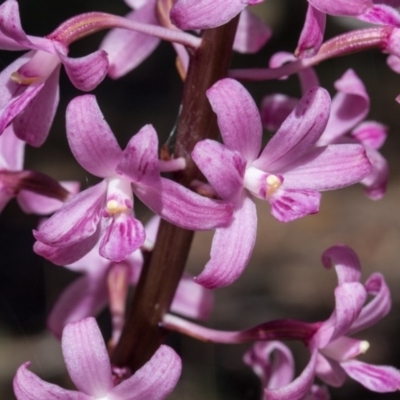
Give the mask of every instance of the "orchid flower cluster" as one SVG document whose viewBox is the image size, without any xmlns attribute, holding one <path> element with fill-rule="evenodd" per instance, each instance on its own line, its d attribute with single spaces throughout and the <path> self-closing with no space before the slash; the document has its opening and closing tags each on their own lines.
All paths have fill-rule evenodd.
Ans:
<svg viewBox="0 0 400 400">
<path fill-rule="evenodd" d="M 30 36 L 22 28 L 18 0 L 5 0 L 0 6 L 0 49 L 26 52 L 0 72 L 0 212 L 15 197 L 22 211 L 43 216 L 34 230 L 34 252 L 54 264 L 81 274 L 59 296 L 48 316 L 47 327 L 60 340 L 65 363 L 75 389 L 61 387 L 45 381 L 29 369 L 29 360 L 16 371 L 13 387 L 17 400 L 62 399 L 162 400 L 172 393 L 185 366 L 176 350 L 165 343 L 165 332 L 174 331 L 202 341 L 227 344 L 250 343 L 242 361 L 260 378 L 261 399 L 276 400 L 330 399 L 329 387 L 341 387 L 349 376 L 370 391 L 382 393 L 400 391 L 400 371 L 395 366 L 373 365 L 357 359 L 370 347 L 368 341 L 353 337 L 387 316 L 391 307 L 390 291 L 383 275 L 377 271 L 362 283 L 360 262 L 354 250 L 342 244 L 321 250 L 323 266 L 335 269 L 338 281 L 333 293 L 334 305 L 331 315 L 314 322 L 291 319 L 270 320 L 235 332 L 212 329 L 192 320 L 206 321 L 211 314 L 216 290 L 236 283 L 248 265 L 256 243 L 259 200 L 266 202 L 273 218 L 284 224 L 319 213 L 323 192 L 361 183 L 369 200 L 380 200 L 385 194 L 389 172 L 388 163 L 380 151 L 389 130 L 382 122 L 367 120 L 370 104 L 367 86 L 352 67 L 336 80 L 332 94 L 320 84 L 315 66 L 320 62 L 373 47 L 389 54 L 388 66 L 400 73 L 400 0 L 305 0 L 304 25 L 292 50 L 271 54 L 268 68 L 230 69 L 231 52 L 255 53 L 267 45 L 273 31 L 251 10 L 264 0 L 125 0 L 132 11 L 123 16 L 94 11 L 69 18 L 45 37 Z M 115 80 L 135 70 L 156 48 L 161 40 L 171 42 L 177 57 L 176 70 L 183 82 L 183 97 L 172 142 L 160 145 L 158 133 L 151 123 L 142 127 L 122 149 L 92 92 L 108 76 Z M 65 111 L 65 129 L 69 147 L 76 160 L 87 173 L 99 178 L 93 186 L 80 187 L 79 182 L 58 181 L 45 174 L 24 168 L 24 146 L 40 147 L 46 141 L 59 105 L 59 79 L 61 66 L 75 88 L 84 92 L 70 101 Z M 294 74 L 298 76 L 301 92 L 297 98 L 267 91 L 259 106 L 243 82 L 282 79 Z M 194 231 L 214 230 L 209 259 L 196 278 L 184 271 Z M 327 16 L 354 18 L 370 25 L 328 39 L 325 31 Z M 102 30 L 108 30 L 98 49 L 82 58 L 69 57 L 69 48 L 73 42 Z M 291 350 L 283 341 L 299 341 L 309 353 L 308 363 L 300 373 Z M 111 316 L 111 336 L 105 341 L 95 318 L 107 306 Z M 135 211 L 135 199 L 144 204 L 154 215 L 147 224 Z M 263 131 L 272 133 L 268 141 Z"/>
</svg>

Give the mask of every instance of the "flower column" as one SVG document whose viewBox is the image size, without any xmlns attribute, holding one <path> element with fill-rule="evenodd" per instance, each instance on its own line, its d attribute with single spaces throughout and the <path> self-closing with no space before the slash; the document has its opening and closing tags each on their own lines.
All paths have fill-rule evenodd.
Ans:
<svg viewBox="0 0 400 400">
<path fill-rule="evenodd" d="M 163 333 L 159 326 L 160 321 L 169 308 L 185 266 L 194 232 L 179 228 L 163 220 L 160 226 L 154 249 L 149 262 L 145 265 L 131 305 L 126 316 L 125 326 L 118 345 L 114 352 L 112 361 L 115 365 L 128 366 L 134 371 L 147 362 L 162 342 Z M 233 42 L 239 17 L 220 27 L 204 31 L 200 48 L 193 52 L 184 86 L 182 109 L 178 121 L 176 144 L 174 153 L 175 157 L 187 157 L 187 169 L 175 177 L 177 181 L 186 186 L 199 175 L 198 170 L 190 158 L 190 154 L 197 142 L 207 138 L 216 139 L 218 135 L 215 115 L 211 109 L 205 94 L 206 90 L 218 80 L 226 76 L 230 62 Z"/>
</svg>

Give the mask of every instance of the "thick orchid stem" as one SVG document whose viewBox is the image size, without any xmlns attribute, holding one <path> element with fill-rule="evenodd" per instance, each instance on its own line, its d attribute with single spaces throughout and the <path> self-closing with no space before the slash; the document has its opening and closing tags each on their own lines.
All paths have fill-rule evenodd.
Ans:
<svg viewBox="0 0 400 400">
<path fill-rule="evenodd" d="M 153 252 L 149 261 L 144 267 L 132 303 L 129 308 L 124 329 L 119 343 L 112 357 L 112 364 L 129 367 L 134 371 L 147 362 L 163 341 L 163 333 L 160 324 L 172 301 L 177 287 L 183 273 L 194 233 L 180 228 L 162 220 L 160 226 Z M 224 26 L 203 32 L 201 46 L 192 53 L 188 71 L 184 86 L 182 109 L 178 122 L 175 152 L 175 157 L 185 157 L 187 161 L 187 168 L 175 176 L 177 181 L 188 187 L 193 180 L 199 177 L 199 172 L 190 158 L 190 153 L 198 141 L 207 138 L 217 138 L 218 132 L 215 115 L 212 111 L 205 94 L 206 90 L 217 81 L 227 75 L 238 18 L 236 18 Z"/>
<path fill-rule="evenodd" d="M 271 68 L 237 69 L 229 71 L 229 76 L 236 79 L 257 81 L 262 80 L 267 80 L 276 79 L 297 73 L 302 70 L 316 65 L 325 60 L 350 54 L 372 48 L 378 48 L 387 51 L 388 41 L 393 29 L 392 27 L 381 27 L 379 28 L 371 28 L 352 31 L 336 37 L 324 43 L 319 50 L 317 54 L 311 57 L 299 59 L 293 62 L 284 65 L 278 68 Z"/>
<path fill-rule="evenodd" d="M 271 321 L 243 331 L 223 331 L 207 328 L 181 318 L 170 314 L 165 314 L 163 321 L 163 328 L 181 333 L 201 341 L 226 344 L 233 344 L 266 340 L 299 340 L 307 344 L 318 329 L 320 323 L 311 324 L 295 320 L 281 320 Z"/>
</svg>

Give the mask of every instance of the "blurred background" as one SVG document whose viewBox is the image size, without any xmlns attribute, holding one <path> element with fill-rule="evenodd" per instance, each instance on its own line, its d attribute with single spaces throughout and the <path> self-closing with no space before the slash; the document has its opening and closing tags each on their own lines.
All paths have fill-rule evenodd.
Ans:
<svg viewBox="0 0 400 400">
<path fill-rule="evenodd" d="M 400 368 L 400 211 L 400 159 L 398 155 L 400 147 L 400 105 L 393 100 L 400 92 L 400 78 L 386 66 L 386 57 L 375 50 L 325 62 L 316 68 L 323 85 L 334 94 L 333 83 L 351 66 L 363 80 L 371 97 L 371 111 L 368 118 L 381 122 L 390 127 L 388 140 L 382 152 L 389 159 L 391 174 L 387 195 L 377 203 L 366 198 L 360 185 L 338 191 L 324 193 L 320 213 L 289 224 L 280 224 L 270 216 L 268 204 L 258 202 L 258 239 L 251 262 L 240 280 L 233 285 L 215 292 L 215 308 L 208 325 L 218 329 L 238 330 L 275 318 L 293 318 L 315 321 L 326 319 L 334 309 L 333 290 L 337 282 L 335 273 L 322 268 L 320 257 L 325 249 L 337 243 L 349 244 L 360 256 L 365 280 L 372 272 L 379 271 L 385 275 L 393 295 L 393 309 L 387 318 L 360 336 L 371 343 L 371 348 L 361 360 L 376 364 L 389 364 Z M 66 387 L 71 385 L 65 370 L 59 343 L 46 330 L 46 316 L 60 293 L 77 275 L 40 259 L 32 252 L 33 238 L 31 232 L 37 225 L 38 217 L 24 215 L 13 200 L 0 217 L 0 399 L 13 399 L 12 380 L 17 367 L 27 360 L 32 361 L 32 369 L 44 379 Z M 182 83 L 175 69 L 175 55 L 169 43 L 163 43 L 143 64 L 126 76 L 115 82 L 107 78 L 94 92 L 106 119 L 123 147 L 144 124 L 153 123 L 163 142 L 173 128 L 178 112 L 182 90 Z M 171 335 L 170 341 L 180 353 L 184 361 L 182 378 L 171 399 L 255 400 L 260 398 L 261 391 L 257 377 L 242 363 L 242 356 L 251 345 L 228 346 L 199 343 L 189 338 Z M 59 180 L 79 180 L 84 188 L 97 182 L 96 178 L 88 175 L 73 158 L 68 148 L 65 135 L 65 109 L 70 100 L 81 93 L 73 87 L 62 71 L 61 84 L 61 99 L 56 119 L 48 140 L 41 149 L 26 148 L 26 168 L 46 173 Z M 304 19 L 307 1 L 270 0 L 252 9 L 273 28 L 273 38 L 256 56 L 235 55 L 232 62 L 233 67 L 266 66 L 271 55 L 280 50 L 294 51 Z M 28 34 L 40 36 L 48 34 L 66 19 L 79 13 L 97 10 L 123 15 L 130 10 L 122 1 L 90 0 L 51 1 L 47 0 L 19 0 L 22 24 Z M 287 80 L 245 84 L 259 104 L 265 94 L 280 92 L 295 96 L 300 94 L 296 76 Z M 193 274 L 199 274 L 208 258 L 212 232 L 196 234 L 187 269 Z M 330 390 L 333 399 L 397 399 L 400 395 L 371 393 L 349 379 L 344 387 Z M 71 46 L 71 56 L 85 55 L 97 48 L 105 33 L 98 33 Z M 356 22 L 351 19 L 329 19 L 327 37 L 340 33 Z M 290 345 L 296 355 L 297 373 L 306 365 L 308 355 L 301 345 Z M 20 54 L 3 51 L 0 55 L 0 69 L 4 68 Z M 110 330 L 106 311 L 99 318 L 106 336 Z M 137 212 L 146 222 L 151 216 L 139 203 Z"/>
</svg>

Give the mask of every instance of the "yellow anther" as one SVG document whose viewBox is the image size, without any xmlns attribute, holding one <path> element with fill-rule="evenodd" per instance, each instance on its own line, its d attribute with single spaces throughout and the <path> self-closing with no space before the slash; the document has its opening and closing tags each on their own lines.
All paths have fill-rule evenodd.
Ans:
<svg viewBox="0 0 400 400">
<path fill-rule="evenodd" d="M 269 175 L 268 175 L 266 179 L 267 189 L 267 196 L 270 196 L 281 186 L 282 182 L 280 178 L 275 175 L 271 175 L 273 174 Z"/>
<path fill-rule="evenodd" d="M 360 344 L 360 353 L 364 354 L 365 353 L 366 353 L 370 346 L 369 342 L 367 341 L 362 341 Z"/>
<path fill-rule="evenodd" d="M 22 75 L 17 71 L 16 71 L 11 74 L 10 78 L 14 83 L 22 85 L 28 86 L 38 80 L 39 77 L 26 77 Z"/>
<path fill-rule="evenodd" d="M 107 212 L 112 215 L 127 210 L 127 209 L 126 205 L 122 204 L 115 200 L 108 200 L 106 208 L 107 208 Z"/>
</svg>

